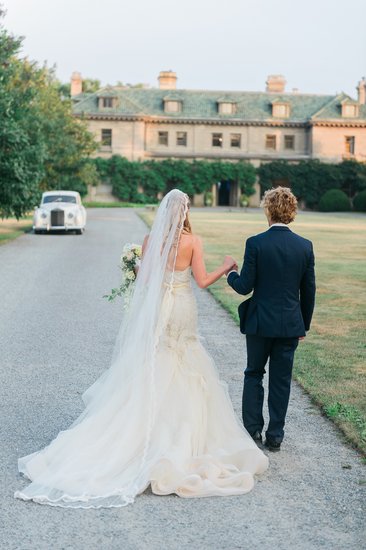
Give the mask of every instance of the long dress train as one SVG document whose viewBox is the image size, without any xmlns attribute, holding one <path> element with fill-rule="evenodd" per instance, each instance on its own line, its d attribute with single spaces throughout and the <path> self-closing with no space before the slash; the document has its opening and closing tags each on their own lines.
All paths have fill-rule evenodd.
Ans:
<svg viewBox="0 0 366 550">
<path fill-rule="evenodd" d="M 191 273 L 189 268 L 183 271 L 175 271 L 171 291 L 164 296 L 159 323 L 163 323 L 155 356 L 153 414 L 146 418 L 146 407 L 140 407 L 151 395 L 151 381 L 134 377 L 132 381 L 126 380 L 122 388 L 117 386 L 109 388 L 110 396 L 93 414 L 81 415 L 67 430 L 63 431 L 44 449 L 19 459 L 19 470 L 32 481 L 27 487 L 15 493 L 15 497 L 56 506 L 82 508 L 123 506 L 131 502 L 150 485 L 153 492 L 162 495 L 174 493 L 182 497 L 205 497 L 217 495 L 233 495 L 246 493 L 253 488 L 255 475 L 264 472 L 268 466 L 268 460 L 236 418 L 225 384 L 220 381 L 215 365 L 198 338 L 196 304 L 191 285 Z M 82 395 L 86 404 L 97 397 L 106 376 L 102 376 Z"/>
</svg>

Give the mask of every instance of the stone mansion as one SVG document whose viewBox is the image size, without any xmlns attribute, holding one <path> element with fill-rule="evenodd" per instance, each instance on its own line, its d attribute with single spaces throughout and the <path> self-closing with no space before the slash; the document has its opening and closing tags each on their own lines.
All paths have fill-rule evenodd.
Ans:
<svg viewBox="0 0 366 550">
<path fill-rule="evenodd" d="M 135 88 L 115 86 L 108 86 L 89 94 L 82 93 L 82 79 L 80 73 L 73 73 L 71 81 L 71 95 L 74 102 L 74 115 L 85 119 L 101 146 L 95 156 L 107 158 L 116 153 L 130 160 L 161 159 L 171 158 L 191 160 L 196 159 L 235 161 L 246 160 L 257 166 L 264 162 L 283 159 L 294 162 L 301 160 L 314 159 L 329 162 L 338 162 L 350 158 L 366 162 L 366 78 L 361 79 L 357 87 L 357 100 L 343 93 L 335 95 L 303 94 L 295 90 L 289 93 L 285 91 L 286 80 L 280 75 L 268 76 L 265 92 L 241 92 L 177 89 L 177 75 L 171 71 L 161 71 L 158 79 L 159 88 Z M 218 182 L 212 185 L 214 204 L 237 206 L 240 192 L 235 182 Z M 259 203 L 259 184 L 256 193 L 251 199 L 252 206 Z M 194 204 L 199 204 L 201 198 L 197 197 Z"/>
</svg>

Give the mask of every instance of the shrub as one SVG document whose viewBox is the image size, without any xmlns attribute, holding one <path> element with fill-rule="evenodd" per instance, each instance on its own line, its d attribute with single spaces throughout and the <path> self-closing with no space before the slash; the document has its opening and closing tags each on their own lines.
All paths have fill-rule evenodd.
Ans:
<svg viewBox="0 0 366 550">
<path fill-rule="evenodd" d="M 366 212 L 366 190 L 359 192 L 355 197 L 353 201 L 353 204 L 354 210 L 361 212 Z"/>
<path fill-rule="evenodd" d="M 212 206 L 213 202 L 213 196 L 212 192 L 206 192 L 204 196 L 204 202 L 205 206 Z"/>
<path fill-rule="evenodd" d="M 330 189 L 323 194 L 319 202 L 318 207 L 320 211 L 325 212 L 340 212 L 349 211 L 351 208 L 350 201 L 346 194 L 342 191 L 338 189 Z"/>
<path fill-rule="evenodd" d="M 249 199 L 245 194 L 241 194 L 239 202 L 241 207 L 247 207 L 249 204 Z"/>
</svg>

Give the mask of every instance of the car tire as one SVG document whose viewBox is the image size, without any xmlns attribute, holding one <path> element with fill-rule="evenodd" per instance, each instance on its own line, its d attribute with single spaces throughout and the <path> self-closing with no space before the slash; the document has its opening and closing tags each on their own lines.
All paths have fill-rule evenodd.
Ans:
<svg viewBox="0 0 366 550">
<path fill-rule="evenodd" d="M 33 230 L 35 235 L 36 233 L 38 235 L 42 233 L 42 230 L 36 229 Z"/>
<path fill-rule="evenodd" d="M 82 229 L 76 229 L 75 232 L 76 235 L 82 235 L 83 231 Z"/>
</svg>

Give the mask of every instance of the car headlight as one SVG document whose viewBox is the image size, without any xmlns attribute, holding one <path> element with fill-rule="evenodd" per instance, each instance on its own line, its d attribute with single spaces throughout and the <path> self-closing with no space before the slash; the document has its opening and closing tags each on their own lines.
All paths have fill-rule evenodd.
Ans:
<svg viewBox="0 0 366 550">
<path fill-rule="evenodd" d="M 41 214 L 41 218 L 46 219 L 47 217 L 47 213 L 43 211 Z"/>
<path fill-rule="evenodd" d="M 73 212 L 69 212 L 68 214 L 68 218 L 70 219 L 74 217 L 74 213 Z"/>
</svg>

